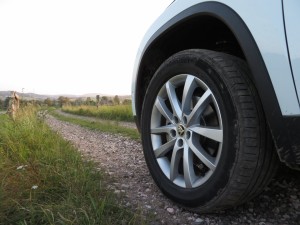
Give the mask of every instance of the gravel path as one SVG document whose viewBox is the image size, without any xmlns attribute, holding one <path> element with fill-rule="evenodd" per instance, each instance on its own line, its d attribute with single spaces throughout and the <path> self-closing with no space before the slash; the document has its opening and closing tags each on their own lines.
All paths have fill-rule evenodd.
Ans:
<svg viewBox="0 0 300 225">
<path fill-rule="evenodd" d="M 145 213 L 149 213 L 155 215 L 151 224 L 153 225 L 166 224 L 179 225 L 189 224 L 194 225 L 207 224 L 211 225 L 218 224 L 222 225 L 231 224 L 255 224 L 262 225 L 281 224 L 292 225 L 300 224 L 300 172 L 291 170 L 285 167 L 281 168 L 276 176 L 262 194 L 246 204 L 226 211 L 215 214 L 195 214 L 182 209 L 163 196 L 154 183 L 147 169 L 143 156 L 141 144 L 138 142 L 121 136 L 93 131 L 65 122 L 59 121 L 50 115 L 45 119 L 51 128 L 61 134 L 65 139 L 70 141 L 77 147 L 83 156 L 96 162 L 99 168 L 111 176 L 114 181 L 108 185 L 115 193 L 124 197 L 123 204 L 127 206 L 142 210 Z"/>
</svg>

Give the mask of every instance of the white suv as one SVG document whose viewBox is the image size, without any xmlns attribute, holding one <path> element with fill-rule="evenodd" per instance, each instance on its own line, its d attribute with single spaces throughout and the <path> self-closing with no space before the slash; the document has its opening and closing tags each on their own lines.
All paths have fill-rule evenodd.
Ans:
<svg viewBox="0 0 300 225">
<path fill-rule="evenodd" d="M 186 207 L 201 212 L 209 212 L 227 208 L 245 202 L 261 192 L 273 176 L 280 161 L 293 168 L 300 168 L 300 107 L 299 103 L 300 83 L 300 4 L 299 0 L 244 0 L 218 1 L 178 0 L 173 2 L 148 30 L 140 46 L 135 63 L 132 88 L 133 112 L 141 134 L 145 158 L 151 174 L 158 186 L 169 198 Z"/>
</svg>

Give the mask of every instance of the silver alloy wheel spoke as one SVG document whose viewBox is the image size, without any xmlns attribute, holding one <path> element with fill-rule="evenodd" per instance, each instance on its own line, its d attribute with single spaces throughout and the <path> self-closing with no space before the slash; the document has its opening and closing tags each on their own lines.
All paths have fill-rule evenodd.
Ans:
<svg viewBox="0 0 300 225">
<path fill-rule="evenodd" d="M 191 104 L 193 93 L 197 86 L 196 81 L 195 83 L 195 78 L 192 76 L 188 75 L 185 82 L 184 87 L 182 101 L 182 109 L 183 113 L 188 114 L 191 106 Z"/>
<path fill-rule="evenodd" d="M 159 111 L 168 121 L 172 122 L 173 120 L 173 116 L 171 112 L 169 110 L 164 101 L 161 97 L 158 96 L 156 100 L 155 105 Z"/>
<path fill-rule="evenodd" d="M 190 130 L 198 134 L 208 138 L 214 140 L 218 142 L 222 142 L 223 140 L 223 130 L 219 129 L 204 127 L 198 126 L 200 127 L 191 127 Z"/>
<path fill-rule="evenodd" d="M 178 174 L 178 169 L 180 161 L 180 160 L 182 157 L 182 147 L 180 147 L 177 145 L 176 144 L 173 150 L 170 166 L 170 180 L 173 181 L 177 178 Z"/>
<path fill-rule="evenodd" d="M 190 114 L 187 118 L 187 123 L 190 124 L 195 122 L 203 111 L 207 106 L 210 102 L 211 91 L 209 89 L 205 91 L 205 92 L 198 101 L 197 103 Z"/>
<path fill-rule="evenodd" d="M 173 112 L 173 113 L 177 118 L 181 118 L 182 116 L 181 106 L 179 102 L 175 91 L 175 87 L 170 83 L 172 82 L 167 82 L 166 84 L 166 88 L 168 96 Z"/>
<path fill-rule="evenodd" d="M 184 149 L 183 162 L 184 176 L 185 184 L 187 188 L 192 188 L 194 180 L 195 180 L 195 175 L 193 167 L 193 155 L 188 146 L 189 145 L 185 145 Z"/>
<path fill-rule="evenodd" d="M 155 154 L 155 155 L 157 158 L 165 156 L 170 150 L 174 148 L 174 145 L 176 141 L 176 139 L 172 139 L 172 140 L 162 145 L 158 148 L 154 150 Z"/>
<path fill-rule="evenodd" d="M 156 98 L 151 117 L 150 135 L 155 156 L 161 170 L 170 181 L 183 188 L 192 188 L 199 187 L 209 179 L 216 169 L 221 155 L 223 142 L 223 130 L 222 119 L 219 107 L 214 95 L 208 86 L 201 80 L 195 76 L 186 74 L 180 74 L 169 79 L 161 88 Z"/>
<path fill-rule="evenodd" d="M 174 124 L 170 124 L 170 125 L 163 126 L 154 128 L 151 128 L 151 134 L 159 134 L 166 133 L 170 134 L 170 133 L 173 129 L 174 131 L 176 130 L 176 126 Z"/>
</svg>

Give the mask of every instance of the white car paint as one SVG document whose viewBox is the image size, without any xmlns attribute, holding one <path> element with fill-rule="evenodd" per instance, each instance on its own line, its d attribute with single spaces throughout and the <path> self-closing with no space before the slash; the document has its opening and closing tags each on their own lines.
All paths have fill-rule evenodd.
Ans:
<svg viewBox="0 0 300 225">
<path fill-rule="evenodd" d="M 298 97 L 299 99 L 300 91 L 300 25 L 299 27 L 300 20 L 300 1 L 298 0 L 284 0 L 283 2 L 284 10 L 284 14 L 286 29 L 287 38 L 290 57 L 295 84 L 297 89 Z"/>
<path fill-rule="evenodd" d="M 224 4 L 235 10 L 247 26 L 256 42 L 260 51 L 268 71 L 283 115 L 287 116 L 296 115 L 300 115 L 300 108 L 290 64 L 285 35 L 283 15 L 282 4 L 282 0 L 246 0 L 242 1 L 238 0 L 220 0 L 214 2 L 219 2 Z M 140 45 L 136 59 L 133 74 L 132 90 L 135 90 L 136 81 L 138 70 L 138 66 L 140 63 L 149 39 L 154 35 L 156 31 L 179 13 L 199 3 L 208 1 L 198 0 L 186 0 L 182 1 L 176 1 L 168 7 L 165 11 L 153 24 L 145 35 Z M 296 50 L 291 52 L 291 57 L 293 62 L 295 74 L 297 73 L 296 81 L 299 92 L 300 84 L 300 76 L 299 78 L 300 65 L 296 63 L 299 59 L 299 44 L 294 40 L 290 39 L 291 46 L 295 47 Z M 293 0 L 286 6 L 289 13 L 292 11 L 297 15 L 297 7 L 293 8 L 294 5 L 298 5 L 297 0 Z M 295 21 L 288 24 L 288 29 L 292 30 L 293 26 L 297 26 Z M 133 101 L 133 105 L 135 105 L 135 100 L 134 91 L 132 91 Z M 287 22 L 293 19 L 286 17 Z M 132 114 L 136 115 L 135 107 Z M 299 22 L 299 13 L 297 16 Z M 291 0 L 284 0 L 288 2 Z M 298 36 L 299 41 L 299 31 Z"/>
</svg>

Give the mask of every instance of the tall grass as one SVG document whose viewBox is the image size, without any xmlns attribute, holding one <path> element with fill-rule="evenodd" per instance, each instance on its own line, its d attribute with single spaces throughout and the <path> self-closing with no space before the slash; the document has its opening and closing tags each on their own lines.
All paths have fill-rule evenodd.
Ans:
<svg viewBox="0 0 300 225">
<path fill-rule="evenodd" d="M 104 105 L 98 108 L 95 106 L 63 106 L 62 111 L 73 114 L 79 115 L 96 117 L 98 118 L 110 120 L 124 121 L 133 122 L 134 120 L 132 114 L 132 110 L 131 105 L 116 105 L 112 106 Z"/>
<path fill-rule="evenodd" d="M 32 108 L 27 108 L 21 111 L 14 122 L 6 115 L 0 115 L 0 220 L 0 224 L 91 224 L 138 224 L 143 223 L 139 216 L 126 209 L 119 206 L 116 197 L 105 189 L 103 182 L 105 178 L 103 174 L 95 170 L 94 163 L 83 161 L 80 154 L 72 145 L 50 130 L 43 122 L 36 118 L 36 110 Z"/>
</svg>

